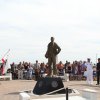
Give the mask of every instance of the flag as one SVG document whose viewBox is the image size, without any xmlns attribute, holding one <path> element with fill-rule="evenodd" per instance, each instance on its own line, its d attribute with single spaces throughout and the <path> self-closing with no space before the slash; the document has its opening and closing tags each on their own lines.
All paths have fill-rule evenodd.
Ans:
<svg viewBox="0 0 100 100">
<path fill-rule="evenodd" d="M 4 65 L 5 61 L 2 57 L 2 62 Z"/>
</svg>

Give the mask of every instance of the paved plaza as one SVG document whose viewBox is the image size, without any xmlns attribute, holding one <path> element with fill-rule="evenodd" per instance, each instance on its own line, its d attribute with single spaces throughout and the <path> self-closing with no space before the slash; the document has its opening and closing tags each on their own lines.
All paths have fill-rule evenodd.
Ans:
<svg viewBox="0 0 100 100">
<path fill-rule="evenodd" d="M 33 89 L 36 83 L 36 81 L 32 80 L 14 80 L 10 81 L 0 81 L 0 100 L 19 100 L 19 92 L 21 91 Z M 71 81 L 67 82 L 64 82 L 64 86 L 67 87 L 68 85 L 68 87 L 77 89 L 80 93 L 81 96 L 81 90 L 87 88 L 95 90 L 99 93 L 98 94 L 97 97 L 98 95 L 98 100 L 100 100 L 100 86 L 96 86 L 96 84 L 95 86 L 96 82 L 95 80 L 93 85 L 91 85 L 91 86 L 86 84 L 86 81 Z"/>
</svg>

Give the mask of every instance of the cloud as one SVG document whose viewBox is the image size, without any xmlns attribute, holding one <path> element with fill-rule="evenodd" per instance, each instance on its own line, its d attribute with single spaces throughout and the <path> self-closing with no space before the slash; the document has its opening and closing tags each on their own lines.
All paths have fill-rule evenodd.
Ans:
<svg viewBox="0 0 100 100">
<path fill-rule="evenodd" d="M 100 48 L 99 49 L 100 38 L 99 40 L 100 34 L 100 28 L 99 30 L 100 22 L 100 13 L 99 8 L 100 10 L 99 1 L 97 0 L 83 0 L 85 1 L 77 0 L 72 0 L 68 1 L 64 0 L 35 0 L 6 0 L 2 0 L 4 1 L 0 1 L 0 15 L 1 13 L 0 20 L 0 38 L 1 42 L 0 45 L 2 49 L 0 55 L 2 55 L 4 51 L 9 50 L 7 49 L 11 48 L 11 61 L 28 60 L 33 61 L 33 59 L 38 59 L 41 61 L 45 60 L 44 55 L 46 51 L 47 47 L 47 45 L 50 41 L 50 37 L 53 36 L 55 37 L 55 41 L 61 46 L 62 50 L 59 56 L 60 58 L 61 59 L 65 61 L 66 57 L 70 59 L 68 60 L 80 59 L 78 58 L 83 59 L 89 56 L 90 56 L 94 59 L 95 52 L 96 53 L 98 53 Z"/>
</svg>

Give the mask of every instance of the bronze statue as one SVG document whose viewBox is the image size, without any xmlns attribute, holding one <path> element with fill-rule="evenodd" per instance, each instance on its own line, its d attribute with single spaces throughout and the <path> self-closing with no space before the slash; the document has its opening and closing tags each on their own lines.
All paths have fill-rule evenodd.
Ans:
<svg viewBox="0 0 100 100">
<path fill-rule="evenodd" d="M 52 72 L 52 70 L 51 66 L 53 63 L 53 75 L 57 75 L 56 61 L 56 57 L 59 53 L 61 50 L 61 49 L 54 41 L 54 37 L 51 37 L 51 41 L 48 45 L 46 54 L 45 55 L 46 58 L 48 58 L 48 67 L 49 69 L 48 76 L 51 76 Z"/>
</svg>

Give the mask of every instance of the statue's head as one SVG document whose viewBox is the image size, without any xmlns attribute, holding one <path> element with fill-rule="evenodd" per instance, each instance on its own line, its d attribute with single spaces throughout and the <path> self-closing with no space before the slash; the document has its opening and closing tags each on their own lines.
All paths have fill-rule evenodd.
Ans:
<svg viewBox="0 0 100 100">
<path fill-rule="evenodd" d="M 51 42 L 54 42 L 54 37 L 51 37 Z"/>
</svg>

